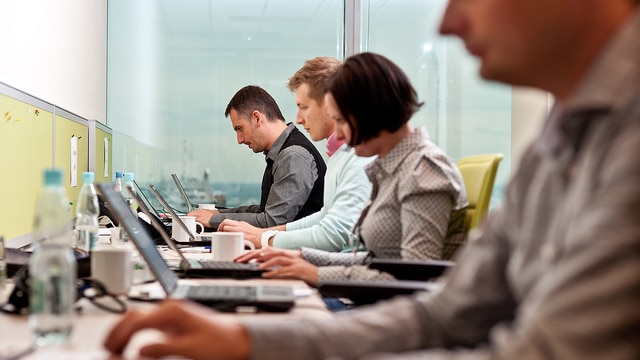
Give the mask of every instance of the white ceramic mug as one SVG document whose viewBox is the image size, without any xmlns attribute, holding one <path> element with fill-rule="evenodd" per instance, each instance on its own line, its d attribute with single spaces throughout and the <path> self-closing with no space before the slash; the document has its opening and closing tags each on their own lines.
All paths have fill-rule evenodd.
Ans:
<svg viewBox="0 0 640 360">
<path fill-rule="evenodd" d="M 205 210 L 217 210 L 216 205 L 214 204 L 198 204 L 198 209 Z"/>
<path fill-rule="evenodd" d="M 211 234 L 212 238 L 211 244 L 212 258 L 216 261 L 231 261 L 243 253 L 246 246 L 253 250 L 255 247 L 253 243 L 244 239 L 244 233 L 240 232 L 216 232 Z"/>
<path fill-rule="evenodd" d="M 121 295 L 128 294 L 132 281 L 131 277 L 133 268 L 132 257 L 132 250 L 127 247 L 119 247 L 105 246 L 94 249 L 91 253 L 91 277 L 101 282 L 110 293 Z"/>
<path fill-rule="evenodd" d="M 201 234 L 204 230 L 204 226 L 200 223 L 196 221 L 196 216 L 178 216 L 194 236 Z M 183 242 L 189 242 L 189 236 L 184 230 L 177 222 L 175 219 L 172 219 L 172 236 L 176 241 Z"/>
</svg>

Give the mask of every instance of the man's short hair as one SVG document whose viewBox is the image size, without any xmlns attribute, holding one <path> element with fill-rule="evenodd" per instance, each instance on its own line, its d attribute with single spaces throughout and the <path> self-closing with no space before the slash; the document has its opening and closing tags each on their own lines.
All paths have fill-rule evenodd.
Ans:
<svg viewBox="0 0 640 360">
<path fill-rule="evenodd" d="M 284 122 L 285 119 L 274 98 L 265 90 L 258 86 L 249 85 L 244 87 L 237 91 L 228 104 L 225 111 L 225 117 L 229 116 L 231 110 L 234 109 L 240 116 L 249 117 L 255 109 L 265 115 L 269 121 L 274 121 L 279 120 Z"/>
<path fill-rule="evenodd" d="M 304 65 L 289 79 L 288 86 L 289 90 L 293 92 L 302 84 L 305 83 L 309 86 L 308 96 L 319 104 L 321 103 L 324 97 L 324 87 L 329 77 L 338 69 L 341 64 L 338 59 L 330 57 L 318 57 L 305 61 Z"/>
</svg>

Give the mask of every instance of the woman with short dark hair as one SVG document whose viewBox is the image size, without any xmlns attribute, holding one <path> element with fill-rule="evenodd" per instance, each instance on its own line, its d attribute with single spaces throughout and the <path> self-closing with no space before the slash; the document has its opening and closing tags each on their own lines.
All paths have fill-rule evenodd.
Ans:
<svg viewBox="0 0 640 360">
<path fill-rule="evenodd" d="M 407 122 L 422 104 L 408 78 L 399 67 L 383 56 L 371 53 L 362 53 L 351 57 L 332 75 L 325 87 L 325 101 L 329 115 L 336 123 L 336 139 L 344 141 L 355 149 L 356 156 L 378 156 L 366 169 L 367 174 L 373 185 L 370 201 L 363 211 L 352 232 L 353 246 L 365 251 L 336 253 L 303 247 L 299 250 L 290 250 L 267 248 L 250 252 L 240 257 L 238 261 L 258 260 L 267 271 L 263 276 L 270 278 L 284 277 L 301 279 L 314 286 L 325 280 L 391 280 L 392 275 L 367 268 L 367 263 L 373 258 L 422 260 L 427 259 L 449 259 L 464 239 L 464 218 L 467 202 L 464 184 L 456 164 L 440 149 L 430 141 L 426 128 L 413 129 Z"/>
</svg>

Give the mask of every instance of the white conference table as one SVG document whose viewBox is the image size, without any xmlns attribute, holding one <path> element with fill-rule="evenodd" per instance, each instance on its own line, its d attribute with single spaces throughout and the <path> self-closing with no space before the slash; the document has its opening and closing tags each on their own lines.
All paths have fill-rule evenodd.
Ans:
<svg viewBox="0 0 640 360">
<path fill-rule="evenodd" d="M 19 359 L 45 359 L 49 360 L 64 359 L 70 360 L 77 359 L 87 360 L 100 359 L 111 359 L 102 345 L 109 331 L 120 318 L 120 314 L 110 313 L 95 306 L 86 299 L 82 299 L 77 303 L 82 309 L 76 316 L 70 342 L 65 346 L 40 348 Z M 228 317 L 242 317 L 251 321 L 277 321 L 284 318 L 301 317 L 325 318 L 333 316 L 315 290 L 308 287 L 304 282 L 296 280 L 252 279 L 243 280 L 223 279 L 197 279 L 196 281 L 206 283 L 233 284 L 257 284 L 283 286 L 292 286 L 297 296 L 294 307 L 287 313 L 218 313 L 213 316 Z M 10 356 L 30 347 L 32 343 L 28 325 L 28 316 L 0 314 L 0 360 L 9 360 Z M 125 359 L 135 359 L 139 348 L 143 345 L 158 339 L 161 335 L 158 331 L 146 330 L 135 336 L 123 355 Z M 152 309 L 158 303 L 129 300 L 123 297 L 128 309 Z M 12 281 L 8 281 L 7 285 L 0 295 L 0 302 L 5 303 L 13 287 Z M 140 287 L 160 289 L 158 283 L 134 285 L 133 290 Z"/>
</svg>

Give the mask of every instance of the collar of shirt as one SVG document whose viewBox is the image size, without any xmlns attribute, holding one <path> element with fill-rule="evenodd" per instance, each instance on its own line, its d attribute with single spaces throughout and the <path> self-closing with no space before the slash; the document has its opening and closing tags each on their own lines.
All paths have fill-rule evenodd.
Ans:
<svg viewBox="0 0 640 360">
<path fill-rule="evenodd" d="M 634 96 L 634 87 L 640 80 L 640 70 L 636 65 L 640 60 L 640 38 L 636 35 L 640 33 L 640 5 L 634 15 L 622 26 L 618 32 L 605 47 L 600 56 L 595 60 L 591 69 L 577 89 L 574 96 L 564 104 L 555 103 L 540 137 L 536 140 L 535 147 L 540 153 L 557 156 L 563 148 L 570 146 L 577 151 L 590 126 L 611 111 L 615 111 L 628 103 L 629 97 Z"/>
<path fill-rule="evenodd" d="M 288 123 L 287 126 L 280 136 L 275 141 L 270 150 L 265 150 L 263 153 L 266 159 L 271 159 L 269 160 L 275 161 L 275 159 L 279 153 L 283 144 L 295 127 L 294 123 Z"/>
<path fill-rule="evenodd" d="M 337 140 L 334 132 L 328 139 L 326 145 L 327 151 L 327 155 L 330 157 L 344 144 L 344 140 Z"/>
<path fill-rule="evenodd" d="M 429 135 L 426 129 L 422 127 L 416 129 L 403 139 L 384 157 L 379 157 L 366 167 L 366 171 L 370 178 L 375 177 L 375 174 L 382 172 L 386 174 L 393 174 L 396 170 L 409 155 L 427 139 L 429 139 Z"/>
</svg>

